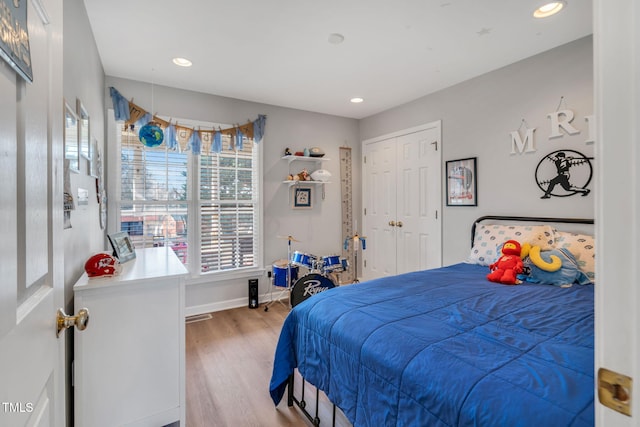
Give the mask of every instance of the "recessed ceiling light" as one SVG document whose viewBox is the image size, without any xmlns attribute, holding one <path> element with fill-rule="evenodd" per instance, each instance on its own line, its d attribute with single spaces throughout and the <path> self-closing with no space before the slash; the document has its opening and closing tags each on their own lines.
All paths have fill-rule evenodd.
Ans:
<svg viewBox="0 0 640 427">
<path fill-rule="evenodd" d="M 365 100 L 363 98 L 359 97 L 355 97 L 350 100 L 351 103 L 361 103 Z"/>
<path fill-rule="evenodd" d="M 183 58 L 177 57 L 172 60 L 174 64 L 183 67 L 188 67 L 192 66 L 192 62 L 190 60 Z"/>
<path fill-rule="evenodd" d="M 536 18 L 543 18 L 551 16 L 559 12 L 563 9 L 566 4 L 566 1 L 557 1 L 553 2 L 550 2 L 540 7 L 534 11 L 533 16 Z"/>
<path fill-rule="evenodd" d="M 344 36 L 341 34 L 337 33 L 333 33 L 329 35 L 328 38 L 329 43 L 334 44 L 341 44 L 344 40 Z"/>
</svg>

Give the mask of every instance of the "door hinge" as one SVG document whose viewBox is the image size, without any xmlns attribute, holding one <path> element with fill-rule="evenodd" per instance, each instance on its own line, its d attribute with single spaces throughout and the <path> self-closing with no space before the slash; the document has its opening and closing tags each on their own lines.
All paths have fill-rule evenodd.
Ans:
<svg viewBox="0 0 640 427">
<path fill-rule="evenodd" d="M 598 371 L 598 397 L 601 404 L 625 415 L 631 416 L 632 378 L 609 370 L 601 367 Z"/>
<path fill-rule="evenodd" d="M 366 269 L 367 263 L 366 258 L 364 261 L 363 259 L 363 265 Z"/>
<path fill-rule="evenodd" d="M 368 163 L 367 162 L 367 158 L 365 155 L 363 159 L 364 164 Z"/>
<path fill-rule="evenodd" d="M 438 212 L 436 209 L 435 214 L 435 218 L 437 221 L 438 217 Z"/>
<path fill-rule="evenodd" d="M 367 215 L 367 211 L 365 207 L 364 209 L 364 215 L 366 216 Z"/>
<path fill-rule="evenodd" d="M 430 143 L 435 146 L 435 151 L 438 151 L 438 141 L 433 141 L 435 142 Z"/>
</svg>

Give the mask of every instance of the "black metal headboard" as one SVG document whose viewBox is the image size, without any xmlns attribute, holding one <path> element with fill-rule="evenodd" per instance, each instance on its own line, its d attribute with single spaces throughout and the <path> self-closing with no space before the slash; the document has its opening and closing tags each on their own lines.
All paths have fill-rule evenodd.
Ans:
<svg viewBox="0 0 640 427">
<path fill-rule="evenodd" d="M 475 220 L 471 229 L 471 248 L 474 244 L 475 232 L 477 224 L 481 223 L 481 222 L 490 220 L 505 221 L 539 222 L 574 224 L 594 224 L 594 219 L 572 218 L 564 218 L 542 217 L 531 217 L 509 216 L 482 216 Z"/>
</svg>

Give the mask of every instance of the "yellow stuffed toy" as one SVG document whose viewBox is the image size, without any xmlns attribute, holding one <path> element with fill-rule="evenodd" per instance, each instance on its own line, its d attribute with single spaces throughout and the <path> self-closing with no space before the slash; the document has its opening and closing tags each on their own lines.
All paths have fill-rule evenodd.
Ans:
<svg viewBox="0 0 640 427">
<path fill-rule="evenodd" d="M 541 247 L 537 245 L 533 246 L 529 243 L 525 243 L 522 247 L 521 256 L 522 260 L 528 256 L 531 261 L 534 265 L 542 270 L 549 272 L 554 272 L 558 270 L 562 267 L 562 262 L 558 256 L 554 255 L 550 255 L 550 262 L 545 261 L 540 255 Z"/>
</svg>

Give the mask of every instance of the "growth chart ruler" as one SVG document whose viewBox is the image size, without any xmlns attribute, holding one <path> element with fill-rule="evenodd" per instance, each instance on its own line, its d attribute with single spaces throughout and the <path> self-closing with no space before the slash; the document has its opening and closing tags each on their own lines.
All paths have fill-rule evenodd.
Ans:
<svg viewBox="0 0 640 427">
<path fill-rule="evenodd" d="M 353 218 L 352 193 L 352 152 L 350 147 L 339 147 L 340 167 L 341 197 L 342 219 L 342 243 L 354 235 Z M 348 244 L 346 249 L 342 246 L 342 257 L 348 260 L 349 267 L 347 271 L 340 274 L 340 281 L 343 283 L 352 283 L 355 265 L 353 244 Z"/>
</svg>

